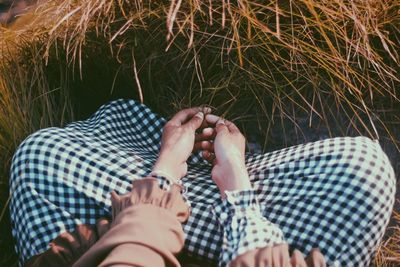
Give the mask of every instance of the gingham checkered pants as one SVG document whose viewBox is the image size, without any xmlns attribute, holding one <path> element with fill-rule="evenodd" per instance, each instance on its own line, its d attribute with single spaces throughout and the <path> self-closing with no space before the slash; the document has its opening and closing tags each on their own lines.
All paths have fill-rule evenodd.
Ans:
<svg viewBox="0 0 400 267">
<path fill-rule="evenodd" d="M 109 216 L 111 211 L 110 192 L 114 190 L 120 194 L 128 192 L 133 179 L 139 179 L 150 173 L 158 154 L 163 126 L 166 120 L 151 112 L 147 107 L 132 100 L 118 100 L 103 106 L 87 120 L 73 123 L 64 128 L 47 128 L 32 134 L 18 148 L 12 161 L 10 188 L 12 197 L 10 204 L 13 232 L 21 264 L 34 255 L 47 250 L 49 242 L 63 232 L 74 230 L 76 225 L 84 223 L 92 224 L 100 217 Z M 352 138 L 334 138 L 296 146 L 265 154 L 246 155 L 246 163 L 251 181 L 258 195 L 263 215 L 270 221 L 279 226 L 290 246 L 308 254 L 312 248 L 319 247 L 329 264 L 339 260 L 342 266 L 368 266 L 377 246 L 383 235 L 393 207 L 396 187 L 394 173 L 388 159 L 377 142 L 364 137 Z M 187 189 L 186 196 L 191 204 L 191 218 L 183 225 L 186 236 L 185 251 L 215 261 L 219 256 L 221 245 L 221 230 L 212 212 L 212 205 L 220 197 L 218 189 L 211 179 L 211 166 L 195 154 L 189 160 L 188 174 L 182 179 Z"/>
</svg>

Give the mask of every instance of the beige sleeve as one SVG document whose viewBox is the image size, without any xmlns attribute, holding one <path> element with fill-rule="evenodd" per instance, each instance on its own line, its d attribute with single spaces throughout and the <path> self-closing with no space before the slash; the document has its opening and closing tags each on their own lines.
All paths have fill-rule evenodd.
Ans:
<svg viewBox="0 0 400 267">
<path fill-rule="evenodd" d="M 49 250 L 33 258 L 28 262 L 27 266 L 114 266 L 180 266 L 174 255 L 183 248 L 184 238 L 181 222 L 186 221 L 189 216 L 189 210 L 180 193 L 181 187 L 174 184 L 168 192 L 159 188 L 157 179 L 151 178 L 146 178 L 133 182 L 131 193 L 122 196 L 112 193 L 112 211 L 113 219 L 112 223 L 102 220 L 94 227 L 85 225 L 79 226 L 75 232 L 62 234 L 53 241 Z"/>
</svg>

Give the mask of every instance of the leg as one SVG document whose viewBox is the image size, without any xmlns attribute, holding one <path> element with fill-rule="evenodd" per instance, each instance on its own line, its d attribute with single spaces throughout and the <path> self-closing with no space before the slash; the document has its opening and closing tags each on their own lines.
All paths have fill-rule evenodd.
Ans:
<svg viewBox="0 0 400 267">
<path fill-rule="evenodd" d="M 289 244 L 307 254 L 314 247 L 320 248 L 331 266 L 336 260 L 343 266 L 367 266 L 371 259 L 383 235 L 393 207 L 395 191 L 395 179 L 393 170 L 387 157 L 381 149 L 378 143 L 364 137 L 355 138 L 335 138 L 289 148 L 263 155 L 249 157 L 247 163 L 250 175 L 254 185 L 258 192 L 264 214 L 267 218 L 281 227 Z"/>
<path fill-rule="evenodd" d="M 110 204 L 109 193 L 114 190 L 121 194 L 130 190 L 132 180 L 144 176 L 149 173 L 158 153 L 162 127 L 165 121 L 153 113 L 146 107 L 133 101 L 127 101 L 119 100 L 104 106 L 90 118 L 85 121 L 72 123 L 65 128 L 51 128 L 42 130 L 28 137 L 20 146 L 16 152 L 12 162 L 10 186 L 11 194 L 11 201 L 10 205 L 13 228 L 13 234 L 16 239 L 16 247 L 22 263 L 27 259 L 46 250 L 48 243 L 61 233 L 67 231 L 73 231 L 76 225 L 84 223 L 93 223 L 100 217 L 110 215 Z"/>
</svg>

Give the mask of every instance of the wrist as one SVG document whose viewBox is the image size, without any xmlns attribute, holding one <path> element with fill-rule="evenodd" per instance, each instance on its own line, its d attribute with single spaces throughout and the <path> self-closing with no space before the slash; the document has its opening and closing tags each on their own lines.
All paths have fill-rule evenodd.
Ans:
<svg viewBox="0 0 400 267">
<path fill-rule="evenodd" d="M 245 164 L 244 160 L 239 159 L 237 160 L 231 160 L 227 161 L 222 164 L 221 164 L 223 172 L 222 173 L 225 179 L 245 180 L 248 181 L 249 179 L 248 173 Z"/>
<path fill-rule="evenodd" d="M 220 190 L 222 196 L 224 197 L 224 192 L 227 191 L 245 190 L 252 189 L 252 185 L 251 185 L 248 173 L 244 163 L 242 164 L 236 164 L 219 166 L 215 166 L 212 174 L 212 178 L 218 186 Z"/>
<path fill-rule="evenodd" d="M 153 167 L 152 172 L 161 174 L 173 182 L 177 182 L 178 181 L 185 175 L 186 175 L 186 171 L 183 166 L 171 163 L 169 160 L 166 160 L 161 157 L 159 157 L 159 158 L 156 162 Z"/>
<path fill-rule="evenodd" d="M 253 188 L 248 178 L 249 177 L 240 177 L 242 178 L 234 179 L 231 180 L 227 183 L 223 183 L 219 186 L 218 186 L 220 191 L 221 197 L 224 199 L 226 196 L 225 192 L 229 191 L 230 192 L 235 191 L 239 191 L 252 190 Z"/>
</svg>

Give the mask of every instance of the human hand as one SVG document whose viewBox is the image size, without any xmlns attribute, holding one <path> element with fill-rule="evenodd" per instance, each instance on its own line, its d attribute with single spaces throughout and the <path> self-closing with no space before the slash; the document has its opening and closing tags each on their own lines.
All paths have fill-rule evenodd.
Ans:
<svg viewBox="0 0 400 267">
<path fill-rule="evenodd" d="M 313 248 L 307 258 L 305 260 L 305 264 L 303 255 L 300 251 L 296 250 L 293 252 L 291 260 L 292 265 L 298 267 L 296 266 L 303 267 L 325 267 L 327 266 L 323 255 L 319 249 L 317 248 Z"/>
<path fill-rule="evenodd" d="M 212 178 L 220 190 L 222 198 L 225 198 L 225 191 L 252 189 L 245 164 L 245 139 L 236 125 L 231 122 L 211 114 L 207 114 L 205 119 L 208 125 L 214 125 L 215 139 L 210 145 L 202 145 L 208 148 L 203 151 L 203 157 L 211 163 L 213 164 L 212 174 Z M 213 158 L 213 153 L 215 153 L 215 158 Z"/>
<path fill-rule="evenodd" d="M 179 112 L 170 120 L 164 126 L 159 156 L 153 168 L 153 172 L 159 172 L 168 175 L 167 178 L 171 179 L 175 182 L 182 178 L 187 172 L 187 164 L 186 162 L 191 153 L 194 149 L 195 139 L 195 133 L 198 128 L 200 128 L 204 120 L 205 114 L 210 113 L 212 109 L 208 108 L 196 107 L 195 108 L 185 109 Z"/>
<path fill-rule="evenodd" d="M 228 264 L 228 267 L 250 266 L 271 267 L 327 267 L 324 258 L 321 252 L 317 249 L 313 249 L 308 257 L 305 260 L 303 255 L 299 250 L 295 250 L 290 258 L 287 244 L 281 244 L 270 247 L 272 246 L 252 250 L 245 253 L 236 257 L 233 261 Z"/>
</svg>

